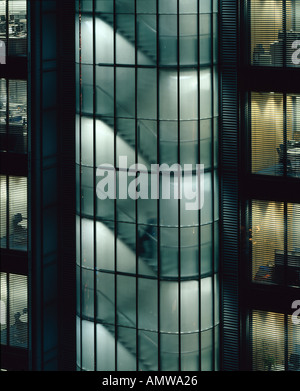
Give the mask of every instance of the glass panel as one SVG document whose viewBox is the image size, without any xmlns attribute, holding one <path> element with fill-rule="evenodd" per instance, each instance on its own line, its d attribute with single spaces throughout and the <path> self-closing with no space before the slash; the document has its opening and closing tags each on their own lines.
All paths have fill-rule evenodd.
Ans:
<svg viewBox="0 0 300 391">
<path fill-rule="evenodd" d="M 183 120 L 189 120 L 198 119 L 198 81 L 197 72 L 193 70 L 188 70 L 190 71 L 185 70 L 180 72 L 180 118 Z"/>
<path fill-rule="evenodd" d="M 253 92 L 251 95 L 251 128 L 252 150 L 252 172 L 265 175 L 282 175 L 283 173 L 284 154 L 283 133 L 283 124 L 284 120 L 283 113 L 283 95 L 275 93 L 261 93 Z"/>
<path fill-rule="evenodd" d="M 27 297 L 28 293 L 27 276 L 16 275 L 11 273 L 9 276 L 9 308 L 10 330 L 10 345 L 23 348 L 28 348 L 28 299 Z"/>
<path fill-rule="evenodd" d="M 170 15 L 171 12 L 169 12 L 165 15 L 160 15 L 159 20 L 159 50 L 160 56 L 159 60 L 161 65 L 177 65 L 178 59 L 178 52 L 177 43 L 178 39 L 177 34 L 178 34 L 177 27 L 177 15 Z M 169 6 L 172 5 L 171 1 L 163 2 Z"/>
<path fill-rule="evenodd" d="M 156 0 L 137 0 L 137 13 L 156 13 Z"/>
<path fill-rule="evenodd" d="M 180 160 L 185 164 L 192 164 L 194 169 L 198 161 L 198 121 L 180 121 Z"/>
<path fill-rule="evenodd" d="M 116 16 L 117 29 L 116 36 L 116 62 L 119 64 L 135 64 L 135 22 L 134 15 L 121 15 Z M 128 4 L 132 5 L 135 3 L 126 1 Z M 128 11 L 128 9 L 125 10 Z"/>
<path fill-rule="evenodd" d="M 93 31 L 94 27 L 93 22 L 93 18 L 92 16 L 88 16 L 82 15 L 81 18 L 81 62 L 84 64 L 93 64 Z"/>
<path fill-rule="evenodd" d="M 7 281 L 7 274 L 2 272 L 0 274 L 0 337 L 1 345 L 7 345 L 7 324 L 8 318 L 7 320 L 8 308 L 7 309 L 8 302 Z"/>
<path fill-rule="evenodd" d="M 7 135 L 7 92 L 6 79 L 0 79 L 0 150 L 5 151 L 10 150 L 10 144 L 12 143 L 10 139 Z"/>
<path fill-rule="evenodd" d="M 9 248 L 22 251 L 27 251 L 27 178 L 21 177 L 9 177 L 9 219 L 10 227 Z"/>
<path fill-rule="evenodd" d="M 209 274 L 211 274 L 212 270 L 212 249 L 213 245 L 212 236 L 212 224 L 208 224 L 201 227 L 201 275 L 203 276 Z"/>
<path fill-rule="evenodd" d="M 160 232 L 160 272 L 161 276 L 168 277 L 174 277 L 178 276 L 178 254 L 179 250 L 178 245 L 178 228 L 167 228 L 161 227 Z"/>
<path fill-rule="evenodd" d="M 118 325 L 129 327 L 136 327 L 136 278 L 122 275 L 118 275 L 117 278 L 117 321 Z"/>
<path fill-rule="evenodd" d="M 160 142 L 159 150 L 160 154 L 160 162 L 161 164 L 165 163 L 171 165 L 178 162 L 178 125 L 177 121 L 160 121 L 160 138 L 159 142 Z"/>
<path fill-rule="evenodd" d="M 198 32 L 197 25 L 198 20 L 197 15 L 180 15 L 179 26 L 179 30 L 180 34 L 179 41 L 180 65 L 198 65 L 198 50 L 197 45 L 198 41 L 197 30 Z M 198 83 L 195 83 L 196 88 Z"/>
<path fill-rule="evenodd" d="M 82 117 L 81 120 L 81 144 L 80 142 L 81 148 L 81 164 L 86 166 L 93 167 L 94 165 L 93 151 L 94 149 L 94 123 L 92 119 L 84 117 Z"/>
<path fill-rule="evenodd" d="M 287 220 L 288 234 L 287 241 L 288 245 L 287 266 L 287 284 L 293 286 L 300 287 L 300 204 L 288 204 L 287 209 Z"/>
<path fill-rule="evenodd" d="M 206 277 L 208 278 L 201 279 L 201 330 L 205 331 L 206 330 L 213 327 L 213 293 L 212 278 L 210 277 Z"/>
<path fill-rule="evenodd" d="M 138 283 L 138 319 L 139 317 L 138 324 L 140 329 L 152 331 L 157 331 L 158 323 L 158 316 L 157 309 L 158 305 L 157 282 L 156 280 L 149 279 L 139 278 Z"/>
<path fill-rule="evenodd" d="M 292 94 L 288 94 L 286 100 L 286 104 L 287 132 L 287 175 L 300 178 L 300 95 Z"/>
<path fill-rule="evenodd" d="M 83 114 L 93 114 L 93 95 L 94 97 L 93 88 L 93 66 L 91 65 L 86 65 L 82 64 L 81 69 L 81 91 L 82 95 L 81 99 L 82 103 L 82 107 L 81 109 Z"/>
<path fill-rule="evenodd" d="M 252 223 L 249 234 L 249 242 L 251 246 L 252 262 L 252 278 L 255 282 L 262 283 L 283 283 L 283 264 L 282 260 L 284 247 L 284 203 L 260 201 L 254 200 L 252 203 Z M 274 267 L 277 262 L 276 268 Z"/>
<path fill-rule="evenodd" d="M 285 353 L 284 321 L 284 315 L 276 313 L 255 310 L 252 314 L 252 362 L 254 371 L 284 371 Z"/>
<path fill-rule="evenodd" d="M 160 336 L 161 349 L 160 353 L 161 371 L 179 371 L 179 335 L 165 334 L 161 333 Z"/>
<path fill-rule="evenodd" d="M 94 346 L 95 342 L 94 333 L 94 323 L 86 320 L 82 320 L 82 346 L 84 347 L 82 350 L 82 369 L 86 371 L 94 371 L 94 363 L 95 359 L 94 354 Z"/>
<path fill-rule="evenodd" d="M 181 371 L 198 371 L 199 369 L 199 334 L 197 333 L 192 333 L 194 334 L 181 335 Z"/>
<path fill-rule="evenodd" d="M 95 3 L 96 11 L 97 12 L 102 12 L 113 13 L 113 8 L 114 2 L 113 2 L 110 0 L 96 0 L 96 5 Z"/>
<path fill-rule="evenodd" d="M 81 285 L 82 293 L 81 297 L 82 311 L 83 316 L 84 316 L 91 319 L 94 317 L 94 274 L 93 270 L 89 270 L 82 268 L 82 280 Z"/>
<path fill-rule="evenodd" d="M 114 245 L 115 241 L 114 223 L 109 221 L 104 221 L 102 222 L 96 222 L 97 238 L 96 249 L 97 247 L 97 269 L 105 270 L 109 270 L 114 271 L 115 261 L 114 259 L 115 249 Z"/>
<path fill-rule="evenodd" d="M 9 39 L 8 54 L 12 56 L 23 56 L 27 54 L 27 9 L 26 0 L 9 0 L 8 8 L 9 34 Z"/>
<path fill-rule="evenodd" d="M 157 72 L 156 69 L 148 69 L 138 69 L 138 79 L 137 84 L 138 82 L 137 101 L 137 112 L 138 118 L 151 119 L 156 119 L 157 113 L 156 115 L 157 109 L 157 93 L 156 88 L 157 84 L 156 77 Z"/>
<path fill-rule="evenodd" d="M 85 268 L 92 269 L 94 269 L 94 223 L 92 220 L 86 219 L 82 219 L 81 222 L 81 243 L 82 261 L 81 265 Z"/>
<path fill-rule="evenodd" d="M 0 247 L 2 248 L 6 248 L 7 246 L 7 181 L 6 176 L 2 175 L 0 177 L 0 217 L 1 215 L 0 224 Z"/>
<path fill-rule="evenodd" d="M 106 117 L 114 117 L 114 69 L 111 67 L 103 67 L 97 66 L 96 69 L 96 114 Z M 113 122 L 109 119 L 104 118 L 103 120 L 106 120 L 107 125 L 110 127 Z"/>
<path fill-rule="evenodd" d="M 169 281 L 160 281 L 160 324 L 161 332 L 176 333 L 178 332 L 178 323 L 179 319 L 178 314 L 178 302 L 179 298 L 178 283 Z"/>
<path fill-rule="evenodd" d="M 115 327 L 110 325 L 111 326 L 105 326 L 97 323 L 97 371 L 115 371 Z"/>
<path fill-rule="evenodd" d="M 96 166 L 98 167 L 102 164 L 106 165 L 107 164 L 114 165 L 114 122 L 113 118 L 103 118 L 100 120 L 96 120 Z"/>
<path fill-rule="evenodd" d="M 139 260 L 139 268 L 138 270 L 140 275 L 157 275 L 158 268 L 157 261 L 157 250 L 158 246 L 157 231 L 157 227 L 153 225 L 143 226 L 145 225 L 139 225 L 139 240 L 138 244 Z M 149 220 L 149 224 L 152 222 Z"/>
<path fill-rule="evenodd" d="M 117 332 L 118 332 L 117 337 L 118 337 L 117 348 L 117 371 L 136 371 L 136 330 L 134 329 L 122 327 L 118 327 Z"/>
<path fill-rule="evenodd" d="M 129 273 L 135 273 L 136 269 L 136 228 L 135 224 L 123 223 L 118 223 L 117 228 L 117 267 L 118 271 Z"/>
<path fill-rule="evenodd" d="M 115 276 L 112 274 L 96 272 L 97 286 L 97 319 L 102 323 L 115 324 Z"/>
<path fill-rule="evenodd" d="M 201 332 L 201 370 L 204 371 L 212 371 L 213 369 L 213 334 L 214 330 L 213 329 Z"/>
<path fill-rule="evenodd" d="M 212 116 L 212 73 L 211 69 L 207 68 L 203 68 L 205 69 L 200 69 L 200 76 L 199 74 L 200 80 L 200 115 L 201 119 L 208 118 Z"/>
<path fill-rule="evenodd" d="M 198 227 L 190 227 L 192 228 L 186 227 L 188 228 L 181 228 L 180 243 L 181 265 L 181 277 L 188 277 L 195 276 L 199 275 L 199 232 Z"/>
<path fill-rule="evenodd" d="M 8 150 L 13 151 L 19 153 L 27 153 L 27 86 L 27 82 L 18 80 L 19 81 L 11 80 L 9 82 L 9 126 L 8 130 L 9 136 L 9 141 Z"/>
<path fill-rule="evenodd" d="M 157 333 L 145 331 L 139 331 L 138 338 L 139 336 L 139 343 L 138 347 L 139 351 L 139 360 L 138 364 L 139 366 L 139 370 L 144 371 L 158 371 L 158 337 Z"/>
<path fill-rule="evenodd" d="M 116 68 L 116 93 L 117 115 L 118 117 L 133 118 L 135 117 L 135 68 Z"/>
<path fill-rule="evenodd" d="M 156 65 L 157 40 L 157 36 L 156 15 L 137 15 L 137 34 L 138 64 L 143 65 Z"/>
<path fill-rule="evenodd" d="M 181 289 L 180 293 L 181 299 L 181 333 L 188 333 L 193 332 L 199 330 L 199 281 L 195 280 L 196 281 L 191 281 L 181 282 Z"/>
<path fill-rule="evenodd" d="M 86 167 L 82 166 L 81 169 L 81 213 L 89 216 L 93 216 L 94 208 L 94 179 L 93 177 L 94 173 L 94 169 L 89 167 Z"/>
<path fill-rule="evenodd" d="M 300 369 L 300 326 L 299 328 L 300 322 L 300 317 L 295 315 L 290 316 L 289 314 L 288 319 L 288 370 L 291 371 L 299 371 Z M 300 303 L 299 301 L 298 305 L 298 307 Z"/>
<path fill-rule="evenodd" d="M 101 14 L 100 16 L 96 15 L 95 24 L 96 22 L 96 33 L 95 31 L 96 37 L 96 63 L 109 64 L 113 64 L 114 60 L 114 22 L 112 14 Z M 112 6 L 114 2 L 110 2 Z"/>
</svg>

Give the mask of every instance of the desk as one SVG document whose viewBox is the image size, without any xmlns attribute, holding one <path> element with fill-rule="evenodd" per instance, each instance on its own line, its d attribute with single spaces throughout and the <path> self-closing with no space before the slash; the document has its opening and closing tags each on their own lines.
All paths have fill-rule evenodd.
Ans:
<svg viewBox="0 0 300 391">
<path fill-rule="evenodd" d="M 288 149 L 287 153 L 287 157 L 291 164 L 291 169 L 294 171 L 300 172 L 300 148 L 294 148 L 292 149 Z"/>
</svg>

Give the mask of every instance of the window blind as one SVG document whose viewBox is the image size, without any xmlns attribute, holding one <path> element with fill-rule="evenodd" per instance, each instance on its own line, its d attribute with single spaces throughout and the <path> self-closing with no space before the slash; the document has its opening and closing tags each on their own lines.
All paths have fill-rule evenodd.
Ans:
<svg viewBox="0 0 300 391">
<path fill-rule="evenodd" d="M 299 23 L 300 17 L 300 0 L 251 0 L 249 3 L 248 14 L 249 32 L 250 65 L 278 67 L 286 66 L 291 67 L 298 66 L 295 59 L 300 58 L 296 52 L 298 47 L 296 41 L 300 39 L 300 27 Z"/>
<path fill-rule="evenodd" d="M 300 177 L 300 96 L 296 94 L 285 94 L 269 92 L 250 92 L 250 107 L 251 148 L 251 169 L 252 173 L 264 175 L 279 176 L 288 175 L 286 176 Z"/>
</svg>

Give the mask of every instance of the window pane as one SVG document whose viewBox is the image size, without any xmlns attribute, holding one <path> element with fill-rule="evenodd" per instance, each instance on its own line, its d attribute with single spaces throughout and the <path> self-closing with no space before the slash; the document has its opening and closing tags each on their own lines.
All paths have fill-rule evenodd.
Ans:
<svg viewBox="0 0 300 391">
<path fill-rule="evenodd" d="M 27 54 L 27 8 L 25 0 L 10 0 L 8 5 L 9 29 L 9 42 L 8 51 L 9 55 L 14 56 L 23 56 Z"/>
<path fill-rule="evenodd" d="M 10 227 L 9 248 L 22 251 L 27 251 L 27 178 L 21 177 L 9 177 L 9 219 Z"/>
<path fill-rule="evenodd" d="M 0 217 L 1 215 L 0 224 L 0 247 L 2 248 L 6 248 L 7 246 L 7 181 L 6 176 L 2 175 L 0 177 Z"/>
<path fill-rule="evenodd" d="M 10 327 L 10 345 L 23 348 L 28 348 L 28 304 L 27 293 L 28 289 L 27 282 L 27 276 L 16 275 L 14 274 L 9 274 L 9 305 Z"/>
<path fill-rule="evenodd" d="M 7 322 L 8 307 L 7 309 L 8 302 L 7 281 L 7 274 L 1 272 L 0 275 L 0 329 L 1 341 L 1 345 L 6 345 L 7 343 Z"/>
</svg>

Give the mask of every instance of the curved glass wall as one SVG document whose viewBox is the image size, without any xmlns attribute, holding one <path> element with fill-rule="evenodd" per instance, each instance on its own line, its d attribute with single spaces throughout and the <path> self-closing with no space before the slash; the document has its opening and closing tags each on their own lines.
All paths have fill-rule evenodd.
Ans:
<svg viewBox="0 0 300 391">
<path fill-rule="evenodd" d="M 77 364 L 79 370 L 130 370 L 217 370 L 219 365 L 218 222 L 218 84 L 216 68 L 217 60 L 217 1 L 177 0 L 173 1 L 127 0 L 77 1 L 77 210 Z M 204 170 L 198 175 L 197 167 L 204 164 Z M 156 176 L 152 175 L 155 167 L 159 169 Z"/>
</svg>

